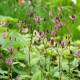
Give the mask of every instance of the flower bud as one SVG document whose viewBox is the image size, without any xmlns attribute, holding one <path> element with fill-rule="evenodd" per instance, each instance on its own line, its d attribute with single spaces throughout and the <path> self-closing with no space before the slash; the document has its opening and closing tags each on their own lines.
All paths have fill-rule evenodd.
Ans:
<svg viewBox="0 0 80 80">
<path fill-rule="evenodd" d="M 55 47 L 57 47 L 57 43 L 56 42 Z"/>
<path fill-rule="evenodd" d="M 19 20 L 16 22 L 19 23 Z"/>
<path fill-rule="evenodd" d="M 51 29 L 52 31 L 52 26 Z"/>
<path fill-rule="evenodd" d="M 26 16 L 29 17 L 29 14 Z"/>
<path fill-rule="evenodd" d="M 38 42 L 40 42 L 42 40 L 39 38 Z"/>
<path fill-rule="evenodd" d="M 30 19 L 33 15 L 33 12 L 30 13 Z"/>
<path fill-rule="evenodd" d="M 0 54 L 1 52 L 1 47 L 0 49 Z"/>
<path fill-rule="evenodd" d="M 45 9 L 47 12 L 47 7 Z"/>
<path fill-rule="evenodd" d="M 21 50 L 20 49 L 20 47 L 18 45 L 17 51 Z"/>
<path fill-rule="evenodd" d="M 39 34 L 41 37 L 42 32 L 40 30 Z"/>
<path fill-rule="evenodd" d="M 70 41 L 67 43 L 70 44 Z"/>
<path fill-rule="evenodd" d="M 36 45 L 36 41 L 34 41 L 34 45 Z"/>
<path fill-rule="evenodd" d="M 44 18 L 44 21 L 46 21 L 46 18 Z"/>
<path fill-rule="evenodd" d="M 35 34 L 36 36 L 36 31 Z"/>
<path fill-rule="evenodd" d="M 51 43 L 52 46 L 54 44 L 54 40 L 52 38 Z"/>
<path fill-rule="evenodd" d="M 48 28 L 46 32 L 49 33 L 49 29 Z"/>
<path fill-rule="evenodd" d="M 16 42 L 16 37 L 15 40 Z"/>
<path fill-rule="evenodd" d="M 27 20 L 25 18 L 24 22 L 27 23 Z"/>
<path fill-rule="evenodd" d="M 67 40 L 67 35 L 66 38 Z"/>
<path fill-rule="evenodd" d="M 7 24 L 8 23 L 11 21 L 7 20 Z"/>
<path fill-rule="evenodd" d="M 47 37 L 47 41 L 50 41 L 50 39 L 51 38 Z"/>
<path fill-rule="evenodd" d="M 24 60 L 24 65 L 26 65 L 26 62 Z"/>
<path fill-rule="evenodd" d="M 0 59 L 3 59 L 3 55 L 1 53 L 0 55 Z"/>
<path fill-rule="evenodd" d="M 24 21 L 21 22 L 24 23 Z"/>
<path fill-rule="evenodd" d="M 61 44 L 61 40 L 57 41 L 60 43 L 58 44 Z"/>
<path fill-rule="evenodd" d="M 73 54 L 72 50 L 70 50 L 70 54 Z"/>
<path fill-rule="evenodd" d="M 11 40 L 11 37 L 8 39 Z"/>
<path fill-rule="evenodd" d="M 2 64 L 3 63 L 0 63 L 0 67 Z"/>
<path fill-rule="evenodd" d="M 0 49 L 2 47 L 1 43 L 0 45 Z"/>
<path fill-rule="evenodd" d="M 36 14 L 36 11 L 33 13 Z"/>
<path fill-rule="evenodd" d="M 7 27 L 7 32 L 9 32 L 9 29 Z"/>
</svg>

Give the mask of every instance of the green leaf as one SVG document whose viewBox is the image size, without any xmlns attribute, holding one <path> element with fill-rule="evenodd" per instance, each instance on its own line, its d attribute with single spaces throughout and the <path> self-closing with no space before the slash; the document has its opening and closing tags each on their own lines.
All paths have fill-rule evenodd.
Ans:
<svg viewBox="0 0 80 80">
<path fill-rule="evenodd" d="M 80 24 L 77 28 L 80 32 Z"/>
<path fill-rule="evenodd" d="M 59 72 L 55 72 L 54 77 L 60 78 L 59 77 Z"/>
<path fill-rule="evenodd" d="M 13 65 L 16 64 L 20 64 L 20 66 L 24 67 L 26 66 L 22 63 L 18 62 L 14 62 Z"/>
<path fill-rule="evenodd" d="M 29 75 L 21 75 L 20 80 L 22 80 L 26 78 L 31 78 L 31 76 Z"/>
<path fill-rule="evenodd" d="M 26 66 L 22 63 L 20 63 L 20 66 L 24 67 Z"/>
<path fill-rule="evenodd" d="M 0 68 L 0 73 L 4 75 L 4 73 L 7 74 L 8 72 L 9 71 L 5 71 Z"/>
<path fill-rule="evenodd" d="M 15 58 L 19 60 L 25 60 L 26 56 L 24 55 L 25 54 L 20 52 L 16 54 L 13 59 L 15 59 Z"/>
<path fill-rule="evenodd" d="M 41 71 L 40 70 L 38 71 L 33 75 L 31 80 L 41 80 Z"/>
<path fill-rule="evenodd" d="M 1 76 L 0 74 L 0 79 L 7 79 L 9 77 L 5 76 Z"/>
<path fill-rule="evenodd" d="M 39 58 L 35 58 L 31 60 L 31 66 L 37 63 L 41 58 L 40 56 Z"/>
<path fill-rule="evenodd" d="M 65 76 L 63 76 L 62 79 L 65 80 L 69 80 L 69 78 Z"/>
<path fill-rule="evenodd" d="M 17 73 L 21 75 L 26 75 L 28 73 L 26 71 L 22 71 L 17 69 L 16 67 L 12 66 L 13 70 Z"/>
<path fill-rule="evenodd" d="M 69 66 L 67 61 L 63 61 L 62 63 L 62 67 L 64 70 L 68 70 Z"/>
<path fill-rule="evenodd" d="M 18 19 L 10 17 L 11 16 L 1 16 L 0 14 L 0 21 L 6 21 L 7 23 L 7 20 L 14 21 L 12 22 L 17 22 L 18 20 Z"/>
</svg>

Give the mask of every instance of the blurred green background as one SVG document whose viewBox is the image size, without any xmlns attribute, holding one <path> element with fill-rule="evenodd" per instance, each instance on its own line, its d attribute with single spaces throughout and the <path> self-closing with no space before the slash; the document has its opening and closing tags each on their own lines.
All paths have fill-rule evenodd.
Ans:
<svg viewBox="0 0 80 80">
<path fill-rule="evenodd" d="M 14 19 L 12 25 L 9 25 L 8 27 L 13 29 L 17 29 L 17 24 L 15 20 L 15 19 L 19 19 L 21 21 L 25 19 L 27 19 L 27 24 L 31 24 L 30 23 L 28 19 L 28 18 L 27 14 L 28 16 L 31 12 L 32 10 L 33 12 L 36 11 L 36 15 L 39 16 L 43 17 L 41 18 L 45 18 L 47 19 L 46 24 L 41 24 L 40 26 L 40 30 L 45 32 L 47 28 L 55 27 L 54 26 L 54 25 L 52 21 L 51 20 L 48 15 L 50 10 L 51 11 L 54 13 L 54 17 L 59 13 L 57 9 L 59 5 L 59 3 L 61 4 L 63 8 L 63 12 L 61 13 L 63 16 L 63 18 L 67 18 L 68 22 L 66 27 L 65 25 L 59 34 L 61 36 L 65 35 L 66 31 L 67 33 L 67 28 L 69 28 L 71 24 L 71 20 L 69 18 L 70 15 L 75 14 L 78 18 L 74 21 L 76 22 L 72 25 L 71 29 L 72 39 L 75 40 L 79 40 L 80 38 L 80 0 L 76 0 L 76 3 L 75 3 L 71 0 L 24 0 L 25 2 L 25 4 L 21 4 L 20 6 L 19 1 L 20 0 L 0 0 L 0 21 L 4 21 L 6 20 L 5 17 L 7 17 L 7 19 L 13 18 Z M 36 22 L 34 26 L 38 25 L 36 24 Z M 47 8 L 47 11 L 44 9 Z"/>
</svg>

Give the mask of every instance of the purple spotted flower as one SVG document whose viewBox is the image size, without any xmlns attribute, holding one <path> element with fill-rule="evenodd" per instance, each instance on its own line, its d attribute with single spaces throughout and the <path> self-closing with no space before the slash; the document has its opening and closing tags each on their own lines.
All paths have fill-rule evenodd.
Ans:
<svg viewBox="0 0 80 80">
<path fill-rule="evenodd" d="M 51 32 L 52 36 L 55 37 L 57 36 L 57 33 L 55 32 Z"/>
<path fill-rule="evenodd" d="M 11 67 L 13 63 L 12 58 L 8 58 L 7 60 L 6 58 L 6 65 L 7 63 L 9 67 Z"/>
<path fill-rule="evenodd" d="M 78 18 L 74 15 L 71 16 L 69 16 L 72 21 L 73 24 L 74 22 L 74 20 Z"/>
<path fill-rule="evenodd" d="M 54 30 L 57 31 L 58 29 L 58 27 L 54 27 Z"/>
<path fill-rule="evenodd" d="M 80 51 L 79 51 L 74 55 L 77 55 L 80 59 Z"/>
<path fill-rule="evenodd" d="M 37 22 L 38 23 L 44 18 L 40 18 L 40 16 L 35 17 L 37 18 L 32 18 L 35 19 Z"/>
<path fill-rule="evenodd" d="M 63 27 L 63 23 L 61 22 L 58 24 L 59 28 L 62 28 Z"/>
<path fill-rule="evenodd" d="M 39 34 L 39 36 L 43 37 L 44 35 L 45 37 L 45 33 L 40 31 Z"/>
<path fill-rule="evenodd" d="M 69 44 L 64 41 L 61 41 L 61 44 L 60 44 L 62 47 L 63 48 Z"/>
<path fill-rule="evenodd" d="M 45 33 L 43 31 L 41 34 L 41 37 L 45 36 Z"/>
<path fill-rule="evenodd" d="M 49 11 L 49 16 L 53 15 L 52 14 L 52 11 Z"/>
<path fill-rule="evenodd" d="M 58 23 L 60 22 L 60 18 L 58 16 L 52 19 L 53 23 L 57 24 Z"/>
<path fill-rule="evenodd" d="M 6 25 L 6 22 L 0 22 L 3 27 Z"/>
<path fill-rule="evenodd" d="M 26 29 L 24 28 L 22 28 L 22 32 L 25 33 L 26 33 Z"/>
<path fill-rule="evenodd" d="M 55 18 L 54 17 L 52 21 L 54 22 L 52 23 L 57 23 L 57 19 Z"/>
<path fill-rule="evenodd" d="M 59 5 L 58 9 L 59 11 L 60 12 L 61 12 L 63 8 L 62 8 L 60 4 Z"/>
<path fill-rule="evenodd" d="M 5 33 L 4 33 L 2 33 L 4 39 L 9 35 Z"/>
<path fill-rule="evenodd" d="M 21 27 L 21 23 L 18 23 L 18 27 L 20 28 Z"/>
<path fill-rule="evenodd" d="M 6 49 L 10 52 L 11 56 L 13 53 L 16 49 L 15 49 L 12 47 Z"/>
</svg>

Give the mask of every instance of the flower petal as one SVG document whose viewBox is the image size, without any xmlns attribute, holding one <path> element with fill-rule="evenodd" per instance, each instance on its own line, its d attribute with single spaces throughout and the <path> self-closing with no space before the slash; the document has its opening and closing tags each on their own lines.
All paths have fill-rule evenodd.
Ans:
<svg viewBox="0 0 80 80">
<path fill-rule="evenodd" d="M 6 49 L 10 52 L 9 48 Z"/>
</svg>

